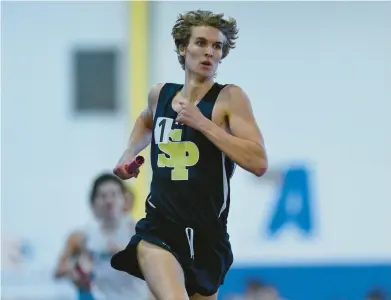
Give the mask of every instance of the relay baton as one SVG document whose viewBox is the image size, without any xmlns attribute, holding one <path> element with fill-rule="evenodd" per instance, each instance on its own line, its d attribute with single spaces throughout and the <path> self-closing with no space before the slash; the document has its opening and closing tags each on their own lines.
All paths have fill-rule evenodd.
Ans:
<svg viewBox="0 0 391 300">
<path fill-rule="evenodd" d="M 79 279 L 86 288 L 91 289 L 91 278 L 89 274 L 83 270 L 83 269 L 79 263 L 77 262 L 74 268 L 74 270 L 77 275 Z"/>
<path fill-rule="evenodd" d="M 145 160 L 143 156 L 138 156 L 128 164 L 125 168 L 128 174 L 134 174 L 137 170 L 139 168 L 144 164 Z"/>
</svg>

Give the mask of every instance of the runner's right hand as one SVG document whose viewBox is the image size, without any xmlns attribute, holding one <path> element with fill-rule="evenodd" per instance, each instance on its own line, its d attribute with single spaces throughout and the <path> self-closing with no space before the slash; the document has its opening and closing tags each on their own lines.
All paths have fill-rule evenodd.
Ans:
<svg viewBox="0 0 391 300">
<path fill-rule="evenodd" d="M 113 173 L 118 177 L 123 180 L 127 180 L 131 178 L 137 178 L 141 170 L 137 169 L 134 173 L 129 174 L 126 169 L 126 167 L 131 161 L 135 159 L 135 156 L 132 155 L 129 150 L 126 150 L 113 170 Z"/>
</svg>

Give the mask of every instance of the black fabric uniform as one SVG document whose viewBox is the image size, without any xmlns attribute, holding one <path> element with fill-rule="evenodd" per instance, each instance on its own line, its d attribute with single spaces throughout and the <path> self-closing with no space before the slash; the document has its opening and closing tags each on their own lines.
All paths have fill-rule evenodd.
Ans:
<svg viewBox="0 0 391 300">
<path fill-rule="evenodd" d="M 111 261 L 112 267 L 144 279 L 138 265 L 136 251 L 137 244 L 142 239 L 160 246 L 171 252 L 177 259 L 184 271 L 187 291 L 190 296 L 196 293 L 206 296 L 215 294 L 224 281 L 225 276 L 233 262 L 233 256 L 227 230 L 227 219 L 229 211 L 230 199 L 229 182 L 235 167 L 234 163 L 201 133 L 185 125 L 176 124 L 177 113 L 172 109 L 172 100 L 184 85 L 167 83 L 161 89 L 154 119 L 154 129 L 151 145 L 151 160 L 153 175 L 149 195 L 146 202 L 146 217 L 140 220 L 136 226 L 136 233 L 131 239 L 126 249 L 114 255 Z M 215 83 L 199 103 L 198 107 L 204 116 L 211 120 L 214 105 L 218 96 L 224 85 Z M 167 139 L 171 132 L 171 137 L 167 144 Z"/>
</svg>

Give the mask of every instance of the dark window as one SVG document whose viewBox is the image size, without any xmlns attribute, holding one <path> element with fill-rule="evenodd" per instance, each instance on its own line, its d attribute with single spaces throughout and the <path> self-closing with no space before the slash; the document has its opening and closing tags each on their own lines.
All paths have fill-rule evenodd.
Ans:
<svg viewBox="0 0 391 300">
<path fill-rule="evenodd" d="M 114 113 L 118 108 L 118 101 L 117 97 L 118 93 L 117 86 L 117 52 L 114 50 L 76 50 L 73 55 L 74 71 L 74 109 L 78 114 L 83 113 Z"/>
</svg>

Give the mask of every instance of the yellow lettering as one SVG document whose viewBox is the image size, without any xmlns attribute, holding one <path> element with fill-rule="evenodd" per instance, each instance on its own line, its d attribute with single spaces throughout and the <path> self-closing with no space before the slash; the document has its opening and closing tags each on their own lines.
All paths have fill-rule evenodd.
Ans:
<svg viewBox="0 0 391 300">
<path fill-rule="evenodd" d="M 165 154 L 158 154 L 158 167 L 165 167 L 172 168 L 171 175 L 171 180 L 188 180 L 188 168 L 196 165 L 199 160 L 199 150 L 196 144 L 192 142 L 186 141 L 181 141 L 182 129 L 173 129 L 170 134 L 170 141 L 165 144 L 159 144 L 158 147 Z"/>
</svg>

